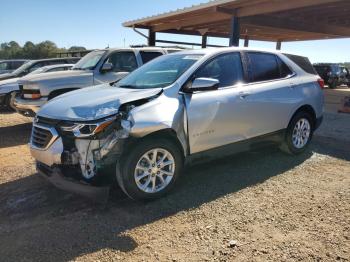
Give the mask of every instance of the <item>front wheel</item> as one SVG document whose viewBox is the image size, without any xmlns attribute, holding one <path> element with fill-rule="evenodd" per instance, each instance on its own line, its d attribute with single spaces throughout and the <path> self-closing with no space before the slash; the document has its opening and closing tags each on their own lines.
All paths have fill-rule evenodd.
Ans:
<svg viewBox="0 0 350 262">
<path fill-rule="evenodd" d="M 4 105 L 6 109 L 10 111 L 14 111 L 14 107 L 12 103 L 13 100 L 16 94 L 16 92 L 12 92 L 8 94 L 7 94 L 5 98 L 5 102 Z"/>
<path fill-rule="evenodd" d="M 304 152 L 310 142 L 312 138 L 314 128 L 312 118 L 307 112 L 298 112 L 292 119 L 287 129 L 284 143 L 282 144 L 281 148 L 284 152 L 295 155 Z"/>
<path fill-rule="evenodd" d="M 176 144 L 170 140 L 163 138 L 158 139 L 146 139 L 140 142 L 128 152 L 126 152 L 126 157 L 122 158 L 120 170 L 117 170 L 117 181 L 124 192 L 131 198 L 135 200 L 143 200 L 159 198 L 168 192 L 173 187 L 183 168 L 183 157 L 181 152 Z"/>
</svg>

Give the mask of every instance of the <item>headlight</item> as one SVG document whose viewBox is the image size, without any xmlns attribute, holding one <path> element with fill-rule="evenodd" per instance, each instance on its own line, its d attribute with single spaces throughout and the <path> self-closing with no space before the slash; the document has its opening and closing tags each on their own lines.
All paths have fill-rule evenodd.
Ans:
<svg viewBox="0 0 350 262">
<path fill-rule="evenodd" d="M 80 138 L 84 138 L 92 136 L 97 134 L 103 131 L 115 121 L 116 117 L 111 117 L 113 118 L 108 118 L 96 123 L 75 123 L 70 126 L 62 126 L 61 129 L 66 132 L 71 132 L 75 135 L 73 136 Z"/>
<path fill-rule="evenodd" d="M 24 84 L 23 85 L 23 89 L 32 90 L 39 90 L 39 87 L 37 83 L 26 83 Z"/>
<path fill-rule="evenodd" d="M 23 98 L 28 99 L 40 99 L 41 97 L 41 95 L 39 87 L 36 83 L 28 83 L 23 85 L 23 89 L 22 94 L 23 92 Z"/>
</svg>

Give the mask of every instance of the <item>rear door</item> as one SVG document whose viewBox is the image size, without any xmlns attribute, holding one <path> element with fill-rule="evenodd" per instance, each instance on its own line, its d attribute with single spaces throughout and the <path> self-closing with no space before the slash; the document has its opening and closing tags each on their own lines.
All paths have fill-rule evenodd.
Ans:
<svg viewBox="0 0 350 262">
<path fill-rule="evenodd" d="M 246 113 L 243 121 L 246 128 L 246 137 L 251 138 L 275 132 L 286 128 L 289 122 L 290 112 L 294 110 L 295 106 L 301 98 L 296 90 L 298 89 L 298 84 L 293 80 L 294 73 L 277 55 L 263 52 L 246 52 L 246 58 L 248 66 L 249 78 L 249 83 L 247 87 L 247 94 L 243 99 L 248 112 Z"/>
</svg>

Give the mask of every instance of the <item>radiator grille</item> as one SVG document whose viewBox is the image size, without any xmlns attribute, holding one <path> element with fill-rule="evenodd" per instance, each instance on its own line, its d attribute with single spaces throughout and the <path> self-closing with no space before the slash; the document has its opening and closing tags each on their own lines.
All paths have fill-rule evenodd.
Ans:
<svg viewBox="0 0 350 262">
<path fill-rule="evenodd" d="M 32 145 L 42 149 L 46 148 L 52 139 L 53 137 L 52 133 L 49 130 L 41 128 L 37 126 L 33 126 L 31 141 Z"/>
</svg>

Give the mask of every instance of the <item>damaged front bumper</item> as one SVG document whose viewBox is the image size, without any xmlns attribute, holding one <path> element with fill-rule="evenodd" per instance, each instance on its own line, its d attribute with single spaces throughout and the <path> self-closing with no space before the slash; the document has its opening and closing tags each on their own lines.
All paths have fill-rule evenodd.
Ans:
<svg viewBox="0 0 350 262">
<path fill-rule="evenodd" d="M 108 186 L 101 187 L 93 186 L 89 184 L 82 181 L 77 181 L 73 179 L 70 179 L 63 175 L 62 171 L 58 168 L 52 168 L 42 163 L 38 162 L 36 166 L 38 173 L 56 187 L 62 190 L 72 193 L 78 194 L 85 197 L 93 200 L 97 202 L 106 202 L 109 196 L 110 187 Z"/>
<path fill-rule="evenodd" d="M 41 124 L 34 122 L 30 144 L 29 144 L 31 153 L 37 162 L 37 172 L 44 177 L 56 187 L 69 192 L 81 195 L 99 202 L 105 202 L 108 198 L 110 186 L 115 182 L 115 176 L 105 170 L 109 169 L 115 172 L 115 166 L 123 144 L 123 138 L 128 137 L 124 130 L 109 130 L 106 134 L 99 137 L 80 139 L 66 136 L 57 131 L 59 128 Z"/>
<path fill-rule="evenodd" d="M 43 97 L 39 99 L 32 100 L 28 99 L 24 99 L 18 96 L 17 97 L 13 99 L 13 105 L 16 111 L 21 114 L 25 116 L 34 117 L 36 114 L 45 103 L 47 103 L 48 99 L 47 97 Z"/>
</svg>

